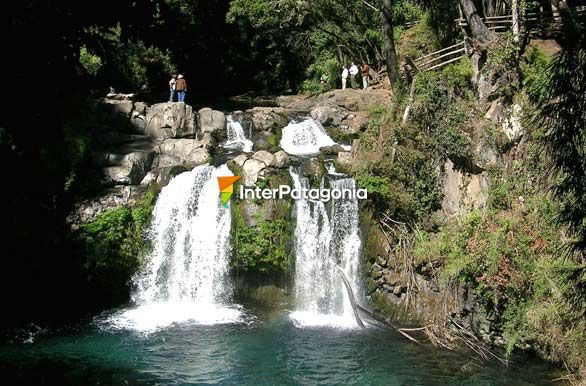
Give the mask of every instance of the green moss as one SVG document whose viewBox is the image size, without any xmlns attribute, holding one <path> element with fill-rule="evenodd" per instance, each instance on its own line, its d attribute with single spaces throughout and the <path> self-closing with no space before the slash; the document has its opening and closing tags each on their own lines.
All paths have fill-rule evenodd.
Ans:
<svg viewBox="0 0 586 386">
<path fill-rule="evenodd" d="M 263 199 L 254 201 L 232 200 L 232 234 L 233 257 L 231 263 L 232 268 L 240 272 L 248 273 L 256 275 L 279 276 L 286 276 L 290 271 L 292 265 L 291 254 L 291 236 L 294 230 L 291 220 L 292 201 L 288 200 L 277 200 L 271 203 Z M 280 171 L 258 181 L 257 186 L 261 188 L 277 189 L 280 184 L 291 184 L 289 174 L 285 171 Z M 255 212 L 254 218 L 247 218 L 251 212 Z M 235 185 L 235 190 L 239 190 L 240 182 Z M 249 226 L 250 222 L 256 225 Z"/>
<path fill-rule="evenodd" d="M 159 188 L 153 185 L 144 195 L 140 201 L 132 208 L 124 206 L 102 213 L 91 222 L 82 225 L 77 233 L 77 238 L 84 252 L 85 263 L 84 268 L 87 275 L 101 287 L 108 288 L 108 291 L 123 292 L 128 290 L 128 281 L 141 265 L 142 258 L 150 249 L 150 244 L 145 239 L 144 234 L 149 225 Z"/>
</svg>

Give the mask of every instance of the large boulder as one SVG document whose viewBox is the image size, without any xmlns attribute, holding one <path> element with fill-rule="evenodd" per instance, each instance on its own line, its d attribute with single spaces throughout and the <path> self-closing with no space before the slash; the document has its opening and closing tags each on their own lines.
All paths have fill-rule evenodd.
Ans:
<svg viewBox="0 0 586 386">
<path fill-rule="evenodd" d="M 287 168 L 290 164 L 290 157 L 285 151 L 281 150 L 274 154 L 274 161 L 272 166 L 276 167 L 277 168 Z"/>
<path fill-rule="evenodd" d="M 245 186 L 252 186 L 257 182 L 260 172 L 268 166 L 265 163 L 256 159 L 249 159 L 244 163 L 242 172 L 243 174 L 243 182 Z"/>
<path fill-rule="evenodd" d="M 242 167 L 247 160 L 248 159 L 247 155 L 243 154 L 240 154 L 232 160 L 234 163 L 240 167 Z"/>
<path fill-rule="evenodd" d="M 342 107 L 329 105 L 322 105 L 314 107 L 311 111 L 310 115 L 314 120 L 319 121 L 322 125 L 327 126 L 338 126 L 350 113 L 348 110 Z"/>
<path fill-rule="evenodd" d="M 263 150 L 262 150 L 255 153 L 254 154 L 252 158 L 258 160 L 262 162 L 267 166 L 271 166 L 273 164 L 274 160 L 274 156 L 270 152 Z"/>
<path fill-rule="evenodd" d="M 108 161 L 112 165 L 103 169 L 104 173 L 104 182 L 109 185 L 139 185 L 150 169 L 155 155 L 155 151 L 137 151 L 128 154 L 110 155 Z"/>
<path fill-rule="evenodd" d="M 160 144 L 158 148 L 158 153 L 159 153 L 157 166 L 158 168 L 175 166 L 179 165 L 191 168 L 203 164 L 208 163 L 210 159 L 210 155 L 208 149 L 207 142 L 191 139 L 167 139 Z"/>
<path fill-rule="evenodd" d="M 205 133 L 213 133 L 217 131 L 221 131 L 222 132 L 226 131 L 227 120 L 225 115 L 223 112 L 211 109 L 206 107 L 199 110 L 198 113 L 199 118 L 198 123 L 200 132 Z"/>
<path fill-rule="evenodd" d="M 133 109 L 133 102 L 130 100 L 120 100 L 107 98 L 103 100 L 105 105 L 109 108 L 112 113 L 119 114 L 129 117 Z"/>
<path fill-rule="evenodd" d="M 251 119 L 254 129 L 258 131 L 273 131 L 284 127 L 288 124 L 287 111 L 279 108 L 263 107 L 256 107 L 246 111 L 245 114 L 247 118 Z"/>
<path fill-rule="evenodd" d="M 150 136 L 156 139 L 162 140 L 170 138 L 181 138 L 195 136 L 195 118 L 191 106 L 184 103 L 167 102 L 153 105 L 148 109 L 146 117 L 146 133 Z"/>
</svg>

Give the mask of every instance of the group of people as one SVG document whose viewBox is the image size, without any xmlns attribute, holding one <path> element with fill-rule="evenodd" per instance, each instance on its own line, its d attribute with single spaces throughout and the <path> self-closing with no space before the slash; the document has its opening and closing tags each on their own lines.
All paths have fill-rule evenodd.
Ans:
<svg viewBox="0 0 586 386">
<path fill-rule="evenodd" d="M 183 75 L 181 74 L 177 75 L 173 74 L 169 82 L 170 91 L 170 95 L 169 102 L 174 102 L 176 97 L 178 102 L 184 102 L 187 89 L 187 85 Z"/>
<path fill-rule="evenodd" d="M 369 67 L 367 63 L 362 63 L 359 68 L 353 61 L 349 68 L 345 65 L 343 66 L 341 75 L 342 81 L 342 89 L 346 89 L 347 85 L 347 81 L 350 76 L 351 88 L 358 88 L 358 74 L 360 73 L 362 79 L 362 83 L 363 89 L 367 89 L 369 84 Z"/>
</svg>

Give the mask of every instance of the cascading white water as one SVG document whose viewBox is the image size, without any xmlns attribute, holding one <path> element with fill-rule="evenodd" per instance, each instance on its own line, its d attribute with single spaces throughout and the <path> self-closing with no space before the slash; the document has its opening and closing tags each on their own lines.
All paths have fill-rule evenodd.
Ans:
<svg viewBox="0 0 586 386">
<path fill-rule="evenodd" d="M 335 145 L 335 142 L 329 137 L 320 123 L 310 118 L 308 118 L 300 122 L 292 122 L 283 129 L 280 144 L 284 151 L 293 155 L 310 155 L 319 153 L 320 147 L 323 147 Z"/>
<path fill-rule="evenodd" d="M 230 148 L 235 147 L 239 147 L 244 152 L 251 152 L 253 147 L 253 142 L 247 138 L 243 128 L 240 122 L 234 121 L 231 115 L 227 115 L 227 140 L 224 146 Z"/>
<path fill-rule="evenodd" d="M 354 314 L 338 269 L 342 268 L 356 295 L 358 287 L 357 282 L 361 243 L 359 235 L 358 204 L 357 199 L 347 199 L 333 200 L 327 203 L 302 199 L 296 201 L 296 211 L 295 248 L 296 262 L 295 283 L 296 311 L 290 315 L 297 326 L 315 326 L 326 325 L 346 327 L 353 327 L 357 326 Z M 353 179 L 336 175 L 326 176 L 322 182 L 322 188 L 327 184 L 331 189 L 355 189 L 355 183 Z M 309 188 L 308 179 L 301 176 L 291 168 L 290 172 L 296 188 Z"/>
<path fill-rule="evenodd" d="M 144 267 L 133 280 L 137 286 L 132 299 L 139 306 L 114 316 L 112 321 L 115 326 L 148 331 L 179 322 L 192 322 L 204 324 L 224 323 L 236 321 L 241 313 L 238 309 L 227 307 L 232 287 L 227 279 L 230 247 L 229 240 L 231 221 L 231 212 L 221 206 L 217 177 L 233 175 L 224 164 L 218 168 L 211 166 L 201 166 L 177 176 L 160 192 L 154 211 L 149 236 L 153 249 Z"/>
</svg>

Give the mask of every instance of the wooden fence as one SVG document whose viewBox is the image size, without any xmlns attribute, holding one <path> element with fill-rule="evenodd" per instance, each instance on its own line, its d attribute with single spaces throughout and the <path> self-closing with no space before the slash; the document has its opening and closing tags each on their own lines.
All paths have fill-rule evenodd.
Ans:
<svg viewBox="0 0 586 386">
<path fill-rule="evenodd" d="M 561 24 L 561 17 L 558 11 L 542 11 L 540 12 L 530 12 L 520 16 L 520 23 L 524 33 L 532 35 L 554 35 L 559 32 Z M 486 26 L 497 33 L 504 33 L 511 29 L 513 24 L 513 14 L 508 15 L 488 17 L 481 18 Z M 582 6 L 573 8 L 576 16 L 583 21 L 583 16 L 586 16 L 586 7 Z M 468 26 L 467 20 L 460 18 L 455 20 L 459 27 L 464 27 Z"/>
<path fill-rule="evenodd" d="M 419 72 L 423 72 L 435 70 L 458 61 L 467 55 L 471 50 L 471 43 L 468 37 L 461 42 L 456 44 L 439 50 L 425 55 L 413 60 L 407 57 L 405 69 L 409 76 L 412 76 Z"/>
</svg>

